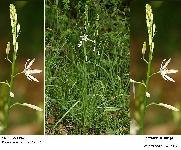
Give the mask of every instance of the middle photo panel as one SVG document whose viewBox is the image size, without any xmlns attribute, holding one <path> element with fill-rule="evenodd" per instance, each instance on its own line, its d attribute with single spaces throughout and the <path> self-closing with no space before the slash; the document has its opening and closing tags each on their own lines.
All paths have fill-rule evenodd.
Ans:
<svg viewBox="0 0 181 150">
<path fill-rule="evenodd" d="M 130 63 L 129 42 L 130 37 L 129 20 L 130 13 L 129 8 L 129 4 L 125 1 L 121 0 L 117 1 L 112 0 L 108 1 L 107 0 L 97 1 L 92 0 L 78 1 L 71 0 L 67 1 L 61 0 L 55 2 L 54 0 L 46 0 L 45 15 L 46 26 L 45 41 L 46 46 L 45 55 L 45 106 L 46 110 L 45 123 L 45 134 L 52 135 L 60 134 L 61 135 L 120 135 L 129 134 L 130 126 L 129 106 L 130 92 L 129 63 Z"/>
</svg>

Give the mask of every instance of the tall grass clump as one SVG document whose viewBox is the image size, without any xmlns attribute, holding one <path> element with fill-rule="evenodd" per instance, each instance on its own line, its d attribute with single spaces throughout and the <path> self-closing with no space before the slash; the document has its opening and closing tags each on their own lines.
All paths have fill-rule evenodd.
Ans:
<svg viewBox="0 0 181 150">
<path fill-rule="evenodd" d="M 14 91 L 16 85 L 14 85 L 14 82 L 17 76 L 21 75 L 19 74 L 24 74 L 27 78 L 28 80 L 32 81 L 39 82 L 33 75 L 41 72 L 43 70 L 33 69 L 31 67 L 36 59 L 34 59 L 30 60 L 29 58 L 25 64 L 25 68 L 22 71 L 18 73 L 17 70 L 17 66 L 16 64 L 18 56 L 19 50 L 19 44 L 18 39 L 20 35 L 20 25 L 18 21 L 18 17 L 15 6 L 12 4 L 10 4 L 10 16 L 11 30 L 12 40 L 10 40 L 7 44 L 6 50 L 4 50 L 4 53 L 6 53 L 6 60 L 10 63 L 11 67 L 12 68 L 6 68 L 11 70 L 10 73 L 9 80 L 3 81 L 0 82 L 1 86 L 1 90 L 0 113 L 0 134 L 7 134 L 8 130 L 9 121 L 10 113 L 12 107 L 16 107 L 18 105 L 31 108 L 32 109 L 39 111 L 42 111 L 42 109 L 37 106 L 25 102 L 23 103 L 20 102 L 15 99 L 16 98 L 16 94 Z"/>
<path fill-rule="evenodd" d="M 46 134 L 129 134 L 129 49 L 129 9 L 126 1 L 96 1 L 92 0 L 82 1 L 65 0 L 61 1 L 56 1 L 46 0 L 46 7 L 46 63 L 45 62 L 46 70 Z"/>
<path fill-rule="evenodd" d="M 156 26 L 154 22 L 154 19 L 152 10 L 151 5 L 147 4 L 146 5 L 146 20 L 148 40 L 143 43 L 142 52 L 142 58 L 143 62 L 147 64 L 146 76 L 144 80 L 140 81 L 136 81 L 132 79 L 130 79 L 131 84 L 132 82 L 133 88 L 132 86 L 133 92 L 133 96 L 135 100 L 135 106 L 134 119 L 136 120 L 132 120 L 132 122 L 131 131 L 135 134 L 144 134 L 144 128 L 145 124 L 144 122 L 146 113 L 150 106 L 155 106 L 153 105 L 164 107 L 173 111 L 178 111 L 180 110 L 169 104 L 167 104 L 160 102 L 158 102 L 158 100 L 153 101 L 151 100 L 155 98 L 150 94 L 152 90 L 149 87 L 152 77 L 156 75 L 161 75 L 163 79 L 169 82 L 175 82 L 170 76 L 170 74 L 174 74 L 178 72 L 178 70 L 172 69 L 168 69 L 167 67 L 171 60 L 171 58 L 167 59 L 164 59 L 160 65 L 160 69 L 156 72 L 153 72 L 153 67 L 152 67 L 154 55 L 154 46 L 155 48 L 154 40 L 156 33 Z M 137 88 L 136 90 L 136 85 L 138 85 L 138 91 L 142 91 L 137 93 L 136 94 Z"/>
</svg>

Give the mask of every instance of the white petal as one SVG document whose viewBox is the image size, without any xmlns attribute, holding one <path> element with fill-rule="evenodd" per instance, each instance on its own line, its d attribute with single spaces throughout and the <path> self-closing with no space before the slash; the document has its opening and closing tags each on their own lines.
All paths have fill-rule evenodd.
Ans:
<svg viewBox="0 0 181 150">
<path fill-rule="evenodd" d="M 160 103 L 156 105 L 162 106 L 166 108 L 170 109 L 174 111 L 178 111 L 180 110 L 170 105 L 162 103 Z"/>
<path fill-rule="evenodd" d="M 163 68 L 166 68 L 169 63 L 170 63 L 171 59 L 170 57 L 170 59 L 166 61 L 165 66 L 164 64 Z"/>
<path fill-rule="evenodd" d="M 167 74 L 176 73 L 179 71 L 177 70 L 171 69 L 166 71 Z"/>
<path fill-rule="evenodd" d="M 30 62 L 26 68 L 29 69 L 31 67 L 35 60 L 35 57 L 34 59 L 30 61 Z"/>
<path fill-rule="evenodd" d="M 34 82 L 39 82 L 36 78 L 31 75 L 26 76 L 30 78 L 30 80 L 36 81 Z"/>
<path fill-rule="evenodd" d="M 172 78 L 167 75 L 168 74 L 177 73 L 178 71 L 179 70 L 172 69 L 168 70 L 167 67 L 167 66 L 171 60 L 171 58 L 168 60 L 164 59 L 161 64 L 160 71 L 159 71 L 162 76 L 165 80 L 169 80 L 170 81 L 175 82 Z M 163 65 L 164 61 L 165 62 L 166 61 L 167 62 Z"/>
<path fill-rule="evenodd" d="M 33 70 L 29 70 L 29 73 L 32 74 L 41 73 L 43 71 L 41 70 L 35 69 Z"/>
<path fill-rule="evenodd" d="M 163 67 L 163 63 L 164 63 L 166 59 L 164 59 L 161 64 L 161 70 Z"/>
<path fill-rule="evenodd" d="M 164 77 L 168 80 L 174 82 L 175 82 L 172 78 L 166 75 Z"/>
<path fill-rule="evenodd" d="M 163 74 L 162 77 L 165 78 L 163 79 L 167 81 L 168 80 L 165 76 L 167 75 Z"/>
<path fill-rule="evenodd" d="M 30 75 L 25 73 L 26 76 L 28 80 L 32 81 L 33 80 L 29 77 Z"/>
<path fill-rule="evenodd" d="M 39 107 L 31 104 L 25 103 L 24 103 L 20 105 L 26 106 L 30 108 L 34 109 L 38 111 L 42 111 L 44 110 Z"/>
<path fill-rule="evenodd" d="M 31 59 L 28 59 L 25 64 L 25 70 L 27 67 L 27 65 L 30 60 Z"/>
</svg>

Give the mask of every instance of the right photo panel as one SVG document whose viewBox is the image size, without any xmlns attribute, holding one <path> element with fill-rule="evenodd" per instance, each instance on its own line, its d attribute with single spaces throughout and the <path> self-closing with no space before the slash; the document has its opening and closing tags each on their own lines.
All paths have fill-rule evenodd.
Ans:
<svg viewBox="0 0 181 150">
<path fill-rule="evenodd" d="M 130 114 L 129 110 L 130 104 L 130 78 L 129 74 L 130 64 L 130 39 L 130 27 L 129 29 L 130 14 L 129 3 L 125 0 L 85 0 L 81 1 L 69 0 L 45 0 L 45 24 L 46 22 L 45 37 L 46 46 L 45 55 L 46 55 L 45 59 L 45 109 L 46 113 L 45 126 L 45 134 L 62 135 L 115 135 L 130 134 Z"/>
<path fill-rule="evenodd" d="M 181 6 L 181 1 L 154 1 L 147 3 L 137 0 L 132 2 L 130 7 L 131 11 L 131 23 L 130 27 L 131 31 L 131 46 L 130 50 L 131 60 L 130 70 L 131 104 L 130 103 L 131 111 L 131 121 L 130 130 L 131 134 L 168 134 L 181 134 L 181 112 L 179 111 L 181 108 L 181 103 L 180 99 L 181 95 L 181 59 L 181 41 L 180 43 L 181 35 L 181 12 L 180 14 Z"/>
</svg>

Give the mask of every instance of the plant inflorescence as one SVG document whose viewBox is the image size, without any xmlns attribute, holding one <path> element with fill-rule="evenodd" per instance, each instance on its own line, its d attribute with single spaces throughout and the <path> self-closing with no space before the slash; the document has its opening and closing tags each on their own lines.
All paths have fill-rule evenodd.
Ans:
<svg viewBox="0 0 181 150">
<path fill-rule="evenodd" d="M 9 117 L 10 112 L 11 108 L 16 106 L 18 105 L 28 107 L 38 111 L 42 111 L 42 109 L 32 104 L 26 103 L 21 103 L 15 100 L 16 94 L 15 92 L 14 94 L 14 81 L 17 76 L 21 74 L 24 74 L 27 78 L 27 79 L 31 81 L 40 82 L 32 75 L 43 72 L 41 71 L 43 70 L 35 69 L 31 69 L 31 65 L 32 66 L 35 59 L 31 60 L 31 62 L 29 58 L 25 64 L 25 67 L 23 71 L 18 73 L 16 73 L 16 64 L 18 53 L 19 47 L 18 38 L 20 34 L 20 25 L 18 21 L 18 18 L 15 6 L 12 4 L 10 4 L 10 15 L 11 25 L 12 31 L 11 29 L 12 35 L 12 41 L 8 41 L 5 53 L 6 51 L 6 60 L 11 64 L 11 68 L 10 81 L 6 80 L 7 81 L 1 81 L 0 84 L 2 84 L 6 85 L 7 92 L 8 94 L 3 96 L 3 102 L 1 102 L 0 121 L 0 134 L 5 134 L 7 133 Z M 12 57 L 11 55 L 12 53 Z"/>
<path fill-rule="evenodd" d="M 176 82 L 168 75 L 173 74 L 174 74 L 178 72 L 178 70 L 172 69 L 168 69 L 167 67 L 171 60 L 171 58 L 167 60 L 165 58 L 161 63 L 159 71 L 152 73 L 153 54 L 154 52 L 154 39 L 156 32 L 156 24 L 155 26 L 152 10 L 151 5 L 147 4 L 146 5 L 146 22 L 148 34 L 148 42 L 145 41 L 143 44 L 142 51 L 142 59 L 146 64 L 147 65 L 146 78 L 144 81 L 139 81 L 139 82 L 132 79 L 130 79 L 131 84 L 132 82 L 133 87 L 133 91 L 134 99 L 136 99 L 136 100 L 135 104 L 138 110 L 136 110 L 135 116 L 135 120 L 132 121 L 132 124 L 138 127 L 133 127 L 133 128 L 138 131 L 132 131 L 136 134 L 136 132 L 139 134 L 144 134 L 144 125 L 145 115 L 149 106 L 155 105 L 164 107 L 170 109 L 174 111 L 179 111 L 179 109 L 178 109 L 173 106 L 167 104 L 155 102 L 150 102 L 149 99 L 153 96 L 150 94 L 150 90 L 149 87 L 150 81 L 153 76 L 153 75 L 160 74 L 163 78 L 163 79 L 167 81 Z M 144 94 L 141 96 L 136 97 L 135 94 L 135 84 L 138 84 L 143 87 Z M 146 51 L 148 51 L 148 57 L 147 59 L 146 57 Z"/>
</svg>

